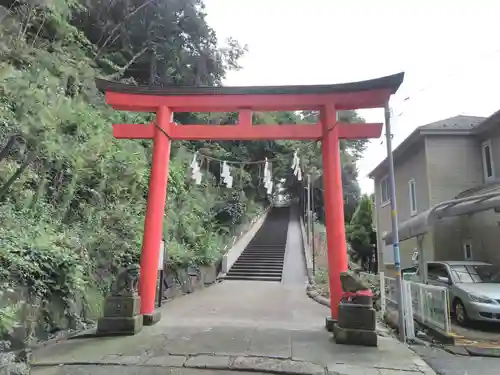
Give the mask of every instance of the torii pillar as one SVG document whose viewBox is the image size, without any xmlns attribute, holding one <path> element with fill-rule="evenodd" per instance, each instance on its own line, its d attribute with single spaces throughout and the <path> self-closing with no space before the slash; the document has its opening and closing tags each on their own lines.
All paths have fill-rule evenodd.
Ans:
<svg viewBox="0 0 500 375">
<path fill-rule="evenodd" d="M 145 324 L 154 324 L 159 318 L 155 311 L 155 300 L 160 241 L 162 236 L 171 140 L 322 140 L 324 194 L 328 251 L 328 261 L 331 309 L 331 316 L 327 317 L 327 326 L 337 318 L 339 300 L 341 295 L 340 273 L 346 271 L 348 266 L 341 173 L 340 139 L 352 140 L 381 137 L 382 123 L 369 123 L 351 124 L 337 122 L 336 111 L 370 108 L 382 108 L 403 82 L 404 72 L 394 75 L 365 81 L 332 85 L 241 87 L 155 87 L 137 86 L 98 80 L 97 87 L 106 94 L 106 100 L 114 109 L 141 112 L 156 112 L 156 120 L 150 124 L 113 124 L 114 137 L 122 139 L 153 139 L 153 157 L 150 180 L 141 259 L 140 289 L 141 309 Z M 296 110 L 314 110 L 320 112 L 320 121 L 315 124 L 278 124 L 258 125 L 252 124 L 252 111 L 292 111 Z M 179 125 L 172 122 L 173 112 L 238 112 L 238 123 L 234 125 Z"/>
<path fill-rule="evenodd" d="M 342 170 L 340 150 L 340 136 L 336 118 L 337 118 L 335 107 L 331 104 L 326 106 L 321 110 L 320 115 L 323 133 L 322 146 L 323 178 L 325 218 L 325 224 L 327 237 L 328 251 L 328 269 L 330 292 L 330 302 L 331 316 L 326 318 L 326 327 L 329 332 L 333 331 L 333 327 L 338 315 L 338 303 L 343 292 L 340 283 L 340 273 L 348 271 L 348 262 L 347 245 L 344 218 L 344 204 L 342 180 Z M 335 249 L 331 248 L 334 246 L 338 247 Z"/>
</svg>

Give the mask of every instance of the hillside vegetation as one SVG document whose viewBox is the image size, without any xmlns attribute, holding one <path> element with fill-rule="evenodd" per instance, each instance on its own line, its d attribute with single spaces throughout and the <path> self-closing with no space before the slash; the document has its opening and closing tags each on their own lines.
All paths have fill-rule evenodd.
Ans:
<svg viewBox="0 0 500 375">
<path fill-rule="evenodd" d="M 63 328 L 77 328 L 98 314 L 102 300 L 119 268 L 139 260 L 151 156 L 150 141 L 114 140 L 111 129 L 111 123 L 147 123 L 153 115 L 114 111 L 106 106 L 103 95 L 95 89 L 95 77 L 152 85 L 220 85 L 229 69 L 239 69 L 238 61 L 246 49 L 234 40 L 218 41 L 214 30 L 207 24 L 202 0 L 0 0 L 0 277 L 3 307 L 0 311 L 0 333 L 7 338 L 20 321 L 27 342 Z M 220 164 L 212 162 L 205 166 L 208 173 L 200 186 L 195 186 L 190 177 L 189 165 L 194 151 L 198 150 L 217 158 L 239 161 L 279 158 L 273 165 L 274 177 L 290 176 L 291 153 L 299 147 L 305 167 L 321 170 L 320 143 L 276 142 L 174 142 L 169 173 L 168 199 L 164 225 L 164 235 L 172 262 L 180 267 L 189 264 L 212 264 L 218 261 L 229 238 L 267 205 L 267 197 L 261 182 L 261 167 L 253 165 L 234 170 L 235 182 L 233 190 L 219 186 Z M 342 144 L 344 188 L 347 199 L 346 217 L 352 215 L 359 195 L 356 179 L 355 161 L 365 147 L 363 141 Z M 227 124 L 235 121 L 235 114 L 176 113 L 178 123 L 208 123 Z M 255 113 L 257 122 L 293 123 L 312 120 L 316 113 Z M 355 118 L 355 112 L 343 113 L 347 120 Z M 292 191 L 298 187 L 289 182 Z"/>
</svg>

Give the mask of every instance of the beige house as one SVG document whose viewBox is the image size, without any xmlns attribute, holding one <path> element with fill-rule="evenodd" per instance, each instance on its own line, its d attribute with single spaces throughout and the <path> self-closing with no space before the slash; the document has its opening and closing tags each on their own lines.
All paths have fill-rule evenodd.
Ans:
<svg viewBox="0 0 500 375">
<path fill-rule="evenodd" d="M 458 116 L 419 127 L 393 151 L 394 161 L 400 244 L 401 264 L 402 268 L 413 266 L 416 260 L 412 258 L 420 247 L 424 260 L 480 260 L 500 265 L 500 111 L 487 118 L 468 116 Z M 368 175 L 375 183 L 375 221 L 379 254 L 379 269 L 390 274 L 394 267 L 392 241 L 387 158 Z"/>
</svg>

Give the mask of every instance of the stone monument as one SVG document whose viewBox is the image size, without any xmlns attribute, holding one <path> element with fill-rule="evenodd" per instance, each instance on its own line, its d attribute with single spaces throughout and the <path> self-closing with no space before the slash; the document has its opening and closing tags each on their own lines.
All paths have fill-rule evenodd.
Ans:
<svg viewBox="0 0 500 375">
<path fill-rule="evenodd" d="M 111 295 L 106 298 L 104 306 L 104 316 L 98 320 L 97 331 L 97 335 L 133 335 L 139 332 L 143 326 L 143 318 L 140 312 L 140 297 L 138 293 L 138 286 L 140 270 L 139 265 L 131 265 L 120 272 L 117 277 L 111 291 Z"/>
<path fill-rule="evenodd" d="M 351 272 L 345 272 L 340 274 L 341 283 L 343 292 L 338 309 L 338 320 L 335 324 L 333 330 L 335 341 L 340 344 L 344 344 L 370 346 L 377 346 L 376 321 L 376 312 L 373 306 L 373 294 L 368 285 Z"/>
</svg>

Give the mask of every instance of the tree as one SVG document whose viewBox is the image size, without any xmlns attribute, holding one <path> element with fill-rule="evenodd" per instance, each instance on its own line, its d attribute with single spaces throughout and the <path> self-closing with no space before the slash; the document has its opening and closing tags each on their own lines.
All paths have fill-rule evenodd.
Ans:
<svg viewBox="0 0 500 375">
<path fill-rule="evenodd" d="M 85 0 L 80 8 L 74 12 L 71 23 L 81 30 L 94 47 L 94 57 L 105 74 L 117 78 L 131 78 L 139 83 L 154 85 L 196 85 L 207 86 L 220 85 L 227 71 L 231 69 L 239 69 L 238 61 L 247 48 L 240 46 L 236 40 L 229 38 L 223 46 L 219 46 L 215 31 L 207 24 L 203 1 L 199 0 L 120 0 L 116 1 L 98 0 Z M 120 74 L 116 75 L 117 66 Z"/>
<path fill-rule="evenodd" d="M 372 198 L 368 195 L 364 194 L 358 202 L 358 205 L 350 223 L 346 227 L 346 233 L 348 242 L 349 242 L 354 253 L 354 258 L 364 264 L 372 254 L 374 246 L 373 241 L 375 237 L 372 220 L 373 216 L 373 205 Z"/>
<path fill-rule="evenodd" d="M 358 175 L 356 164 L 366 147 L 367 140 L 357 140 L 351 141 L 341 140 L 340 144 L 340 148 L 342 167 L 342 182 L 344 202 L 344 219 L 346 223 L 350 222 L 360 198 L 360 189 L 357 179 Z M 305 168 L 304 175 L 313 170 L 318 171 L 322 171 L 322 159 L 321 142 L 310 143 L 291 141 L 283 141 L 278 143 L 289 149 L 291 153 L 298 148 L 301 160 Z M 323 175 L 315 181 L 314 204 L 318 218 L 322 221 L 324 220 L 323 181 Z M 339 121 L 350 123 L 359 123 L 365 121 L 354 111 L 339 111 Z M 316 123 L 319 115 L 317 111 L 301 111 L 300 118 L 297 122 L 308 123 Z M 301 189 L 301 186 L 296 186 L 291 189 L 297 192 Z M 290 168 L 285 167 L 286 173 L 290 173 Z M 296 183 L 294 179 L 289 179 L 289 183 Z"/>
<path fill-rule="evenodd" d="M 98 305 L 119 268 L 139 260 L 151 158 L 151 142 L 117 140 L 113 138 L 110 123 L 146 123 L 152 120 L 150 114 L 112 111 L 95 87 L 96 77 L 142 84 L 219 86 L 227 71 L 238 68 L 238 59 L 246 50 L 231 38 L 221 46 L 213 29 L 208 26 L 202 0 L 68 0 L 64 1 L 0 0 L 0 220 L 0 238 L 5 239 L 0 250 L 0 287 L 15 285 L 26 286 L 30 296 L 48 306 L 55 304 L 62 306 L 68 321 L 75 322 L 74 299 L 87 303 L 91 309 Z M 218 183 L 220 163 L 204 163 L 203 168 L 203 185 L 193 185 L 189 175 L 189 163 L 194 152 L 202 149 L 214 157 L 239 161 L 277 159 L 272 165 L 274 177 L 296 181 L 290 168 L 291 155 L 298 148 L 305 167 L 321 169 L 321 149 L 319 143 L 279 141 L 253 142 L 173 142 L 164 233 L 171 261 L 177 266 L 215 263 L 221 259 L 225 246 L 235 233 L 261 209 L 266 197 L 262 184 L 262 170 L 255 166 L 234 169 L 235 183 L 233 189 L 226 189 Z M 342 151 L 344 190 L 349 204 L 358 200 L 355 162 L 363 144 L 342 142 Z M 255 123 L 301 123 L 315 117 L 315 113 L 280 112 L 276 113 L 254 113 Z M 236 114 L 176 113 L 176 121 L 184 123 L 234 124 Z M 46 310 L 44 318 L 49 330 L 61 328 L 57 312 Z M 22 145 L 8 143 L 14 137 L 25 140 Z M 357 117 L 354 112 L 345 112 L 351 118 Z"/>
</svg>

